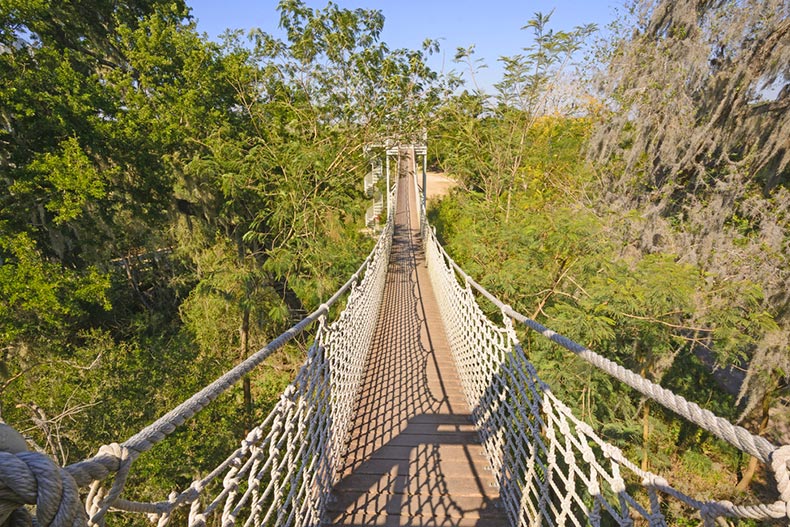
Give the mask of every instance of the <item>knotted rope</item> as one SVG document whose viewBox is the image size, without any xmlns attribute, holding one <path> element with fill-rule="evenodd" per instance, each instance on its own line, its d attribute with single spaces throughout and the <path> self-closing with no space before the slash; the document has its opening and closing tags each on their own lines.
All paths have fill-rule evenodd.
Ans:
<svg viewBox="0 0 790 527">
<path fill-rule="evenodd" d="M 36 505 L 36 524 L 40 526 L 65 527 L 76 527 L 85 526 L 87 519 L 80 498 L 77 484 L 71 474 L 57 465 L 47 455 L 27 451 L 24 439 L 15 431 L 5 424 L 0 424 L 0 492 L 0 524 L 4 527 L 27 527 L 33 525 L 33 520 L 25 505 Z"/>
<path fill-rule="evenodd" d="M 790 445 L 785 445 L 772 452 L 770 465 L 776 482 L 780 498 L 784 502 L 785 510 L 785 514 L 790 524 Z M 778 501 L 776 506 L 782 506 Z"/>
</svg>

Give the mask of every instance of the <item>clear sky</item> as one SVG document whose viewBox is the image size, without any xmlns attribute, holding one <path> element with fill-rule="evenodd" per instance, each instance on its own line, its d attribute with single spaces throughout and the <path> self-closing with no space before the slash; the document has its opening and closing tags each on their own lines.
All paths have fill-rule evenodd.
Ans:
<svg viewBox="0 0 790 527">
<path fill-rule="evenodd" d="M 426 38 L 439 40 L 442 51 L 430 59 L 429 65 L 437 71 L 462 70 L 461 66 L 451 62 L 457 48 L 475 44 L 475 57 L 484 59 L 489 68 L 480 72 L 478 82 L 486 91 L 501 77 L 501 68 L 496 60 L 501 56 L 517 54 L 531 42 L 529 32 L 520 29 L 537 12 L 549 13 L 553 10 L 550 27 L 556 30 L 568 30 L 578 25 L 596 23 L 601 29 L 616 16 L 615 9 L 622 4 L 622 0 L 399 0 L 334 0 L 342 8 L 380 9 L 386 18 L 382 38 L 391 48 L 403 48 L 418 49 Z M 187 0 L 200 30 L 215 39 L 226 29 L 248 29 L 257 27 L 268 33 L 278 35 L 278 23 L 277 0 Z M 326 0 L 307 0 L 305 4 L 316 9 L 326 6 Z"/>
</svg>

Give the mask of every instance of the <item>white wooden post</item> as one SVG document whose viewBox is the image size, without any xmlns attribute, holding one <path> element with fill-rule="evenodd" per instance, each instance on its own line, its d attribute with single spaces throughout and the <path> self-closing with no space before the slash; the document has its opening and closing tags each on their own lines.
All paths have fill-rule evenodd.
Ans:
<svg viewBox="0 0 790 527">
<path fill-rule="evenodd" d="M 385 148 L 386 170 L 386 195 L 387 215 L 391 214 L 390 191 L 390 177 L 389 160 L 389 156 Z"/>
<path fill-rule="evenodd" d="M 423 207 L 427 209 L 427 148 L 426 152 L 423 156 L 423 170 L 422 174 L 423 190 Z"/>
</svg>

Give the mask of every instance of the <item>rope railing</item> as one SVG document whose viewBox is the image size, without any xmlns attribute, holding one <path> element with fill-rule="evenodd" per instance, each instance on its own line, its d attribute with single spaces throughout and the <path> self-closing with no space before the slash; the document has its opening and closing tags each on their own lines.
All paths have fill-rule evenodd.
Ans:
<svg viewBox="0 0 790 527">
<path fill-rule="evenodd" d="M 689 509 L 698 511 L 706 527 L 712 527 L 719 518 L 744 518 L 760 520 L 790 519 L 790 446 L 778 447 L 615 363 L 526 317 L 504 304 L 464 272 L 442 248 L 421 207 L 420 222 L 428 268 L 461 382 L 489 460 L 499 483 L 501 498 L 512 525 L 611 525 L 631 526 L 636 521 L 645 521 L 652 527 L 676 524 L 677 515 L 689 515 Z M 773 470 L 779 501 L 741 506 L 725 501 L 695 499 L 672 487 L 664 478 L 640 468 L 626 458 L 621 450 L 599 437 L 589 425 L 578 419 L 539 377 L 519 343 L 512 321 L 517 321 L 576 354 L 597 368 L 768 465 Z M 504 323 L 498 326 L 486 316 L 477 302 L 476 294 L 482 295 L 501 311 Z M 417 204 L 421 203 L 415 174 L 414 186 L 417 193 Z M 678 505 L 671 505 L 666 498 L 673 498 Z"/>
<path fill-rule="evenodd" d="M 161 527 L 181 513 L 191 527 L 200 527 L 210 523 L 256 525 L 320 525 L 330 491 L 337 477 L 359 388 L 383 293 L 392 239 L 397 184 L 391 191 L 389 219 L 373 250 L 355 273 L 330 299 L 301 321 L 184 402 L 121 444 L 104 445 L 95 457 L 61 468 L 43 454 L 24 451 L 24 440 L 4 438 L 16 434 L 3 425 L 0 429 L 0 442 L 18 445 L 0 452 L 0 524 L 4 527 L 28 527 L 33 520 L 24 505 L 35 505 L 35 524 L 52 527 L 103 525 L 107 513 L 112 510 L 146 514 Z M 273 353 L 315 323 L 318 327 L 306 361 L 266 419 L 247 434 L 240 447 L 209 473 L 184 490 L 172 493 L 165 501 L 142 503 L 121 498 L 133 462 L 240 380 Z M 344 294 L 349 294 L 344 310 L 330 323 L 329 310 Z M 79 489 L 90 487 L 83 505 Z"/>
</svg>

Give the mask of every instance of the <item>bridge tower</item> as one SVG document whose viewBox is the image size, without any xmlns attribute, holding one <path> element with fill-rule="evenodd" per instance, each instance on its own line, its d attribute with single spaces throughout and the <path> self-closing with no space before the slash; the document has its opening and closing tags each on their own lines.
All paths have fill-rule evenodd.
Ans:
<svg viewBox="0 0 790 527">
<path fill-rule="evenodd" d="M 366 226 L 375 232 L 383 210 L 391 210 L 390 195 L 393 186 L 390 167 L 391 159 L 394 155 L 395 170 L 397 174 L 400 166 L 399 155 L 400 150 L 397 142 L 389 138 L 382 142 L 370 143 L 364 147 L 364 151 L 368 158 L 371 167 L 364 179 L 364 191 L 367 197 L 373 198 L 373 204 L 366 210 Z M 385 189 L 383 193 L 375 187 L 382 178 L 386 179 Z"/>
</svg>

